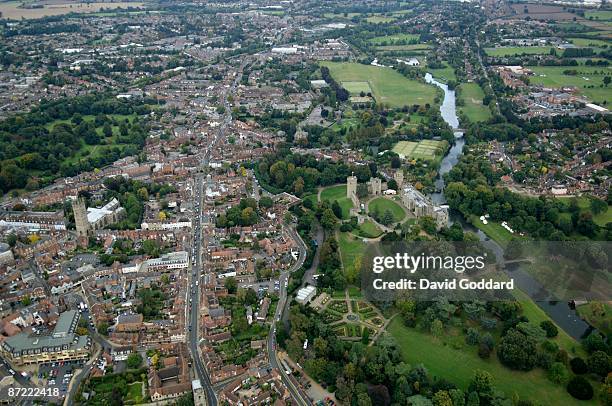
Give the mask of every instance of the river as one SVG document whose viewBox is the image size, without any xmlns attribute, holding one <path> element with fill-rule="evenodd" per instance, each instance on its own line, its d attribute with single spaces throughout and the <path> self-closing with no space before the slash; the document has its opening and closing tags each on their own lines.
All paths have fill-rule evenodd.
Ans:
<svg viewBox="0 0 612 406">
<path fill-rule="evenodd" d="M 435 183 L 436 192 L 431 195 L 432 201 L 437 204 L 446 204 L 444 193 L 444 174 L 448 173 L 458 162 L 465 144 L 463 133 L 459 128 L 459 121 L 456 110 L 455 97 L 455 91 L 449 89 L 447 85 L 437 80 L 428 72 L 425 76 L 425 81 L 441 88 L 444 92 L 444 98 L 440 108 L 441 115 L 445 122 L 454 130 L 455 142 L 441 162 L 438 178 Z M 591 331 L 592 327 L 584 321 L 564 302 L 552 301 L 539 301 L 535 302 L 549 317 L 567 333 L 575 339 L 580 339 Z M 545 288 L 529 274 L 516 265 L 511 267 L 504 267 L 505 273 L 510 277 L 514 278 L 517 286 L 527 294 L 533 294 Z M 475 233 L 486 247 L 495 253 L 498 262 L 503 261 L 504 249 L 500 245 L 474 226 L 465 222 L 462 216 L 454 214 L 451 217 L 451 221 L 460 223 L 465 231 L 469 231 Z"/>
</svg>

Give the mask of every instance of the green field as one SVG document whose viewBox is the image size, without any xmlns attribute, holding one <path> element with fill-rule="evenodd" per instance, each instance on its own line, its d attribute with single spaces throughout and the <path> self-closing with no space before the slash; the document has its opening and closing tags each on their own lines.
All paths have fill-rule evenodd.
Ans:
<svg viewBox="0 0 612 406">
<path fill-rule="evenodd" d="M 391 45 L 395 44 L 399 41 L 400 42 L 404 42 L 418 41 L 421 35 L 415 34 L 394 34 L 396 35 L 381 36 L 375 37 L 370 39 L 369 42 L 375 45 Z"/>
<path fill-rule="evenodd" d="M 569 41 L 575 45 L 581 47 L 592 47 L 601 48 L 612 45 L 612 42 L 597 39 L 583 38 L 568 38 Z"/>
<path fill-rule="evenodd" d="M 387 329 L 396 340 L 401 349 L 403 357 L 408 364 L 415 365 L 422 363 L 433 375 L 445 378 L 466 390 L 476 370 L 485 370 L 492 374 L 495 379 L 495 386 L 502 391 L 509 397 L 516 393 L 520 395 L 522 399 L 529 399 L 543 405 L 575 405 L 596 404 L 595 401 L 586 402 L 576 400 L 569 395 L 563 386 L 554 384 L 547 379 L 543 370 L 539 369 L 527 372 L 515 371 L 509 369 L 500 364 L 494 356 L 487 360 L 481 359 L 477 354 L 477 347 L 464 345 L 462 349 L 455 349 L 451 344 L 454 338 L 447 335 L 440 339 L 404 326 L 400 317 L 395 317 Z"/>
<path fill-rule="evenodd" d="M 445 150 L 447 145 L 446 141 L 428 140 L 422 140 L 418 142 L 410 141 L 400 141 L 393 147 L 392 151 L 400 155 L 400 158 L 407 159 L 411 159 L 434 160 L 437 156 L 441 156 Z"/>
<path fill-rule="evenodd" d="M 517 46 L 515 47 L 507 47 L 485 48 L 485 51 L 488 56 L 497 57 L 505 57 L 519 55 L 540 55 L 549 54 L 552 48 L 550 47 L 528 46 Z"/>
<path fill-rule="evenodd" d="M 375 50 L 384 52 L 385 51 L 426 51 L 431 49 L 431 45 L 427 44 L 409 44 L 405 45 L 389 45 L 377 46 Z M 418 52 L 414 52 L 415 54 Z"/>
<path fill-rule="evenodd" d="M 559 88 L 566 86 L 573 86 L 578 88 L 579 92 L 595 103 L 602 104 L 605 100 L 607 105 L 612 102 L 612 92 L 610 87 L 600 87 L 603 83 L 603 77 L 606 75 L 599 73 L 603 71 L 612 76 L 612 68 L 608 67 L 594 67 L 584 66 L 572 67 L 568 66 L 550 67 L 535 66 L 530 68 L 535 74 L 529 77 L 531 84 L 537 84 L 548 87 Z M 569 75 L 562 73 L 567 70 L 577 70 L 577 75 Z"/>
<path fill-rule="evenodd" d="M 498 223 L 493 221 L 488 220 L 488 224 L 485 225 L 479 218 L 480 217 L 474 215 L 470 218 L 473 225 L 485 233 L 489 237 L 495 241 L 503 247 L 505 247 L 512 238 L 517 238 L 520 237 L 516 234 L 512 234 Z"/>
<path fill-rule="evenodd" d="M 395 17 L 388 17 L 379 15 L 376 15 L 365 18 L 368 23 L 380 24 L 378 23 L 387 23 L 395 21 Z"/>
<path fill-rule="evenodd" d="M 456 75 L 454 69 L 446 63 L 444 68 L 432 68 L 428 67 L 427 70 L 434 78 L 444 83 L 448 83 L 450 81 L 457 81 Z"/>
<path fill-rule="evenodd" d="M 612 10 L 600 10 L 596 11 L 586 11 L 585 14 L 585 18 L 586 18 L 590 19 L 592 16 L 593 20 L 605 21 L 609 21 L 612 20 Z"/>
<path fill-rule="evenodd" d="M 343 87 L 352 95 L 359 94 L 362 92 L 366 93 L 365 94 L 373 92 L 372 91 L 367 81 L 366 82 L 347 81 L 341 83 L 342 87 Z"/>
<path fill-rule="evenodd" d="M 398 72 L 390 68 L 365 65 L 354 63 L 322 62 L 322 65 L 328 67 L 335 80 L 341 83 L 346 82 L 368 82 L 374 97 L 378 103 L 386 103 L 393 107 L 402 107 L 406 105 L 418 104 L 421 105 L 428 103 L 433 104 L 436 93 L 436 87 L 418 81 L 409 79 L 405 77 Z"/>
<path fill-rule="evenodd" d="M 330 202 L 337 201 L 340 206 L 342 210 L 342 218 L 347 220 L 350 216 L 350 210 L 353 206 L 352 201 L 346 197 L 346 185 L 337 185 L 339 186 L 334 186 L 324 189 L 321 193 L 321 200 Z"/>
<path fill-rule="evenodd" d="M 324 16 L 326 18 L 341 18 L 350 19 L 354 17 L 359 16 L 362 14 L 360 13 L 325 13 Z"/>
<path fill-rule="evenodd" d="M 354 266 L 356 261 L 362 257 L 365 248 L 365 244 L 358 238 L 346 232 L 337 233 L 338 237 L 338 241 L 343 268 L 346 269 Z"/>
<path fill-rule="evenodd" d="M 128 393 L 126 397 L 126 404 L 138 404 L 143 402 L 143 396 L 142 392 L 143 382 L 134 382 L 128 386 Z"/>
<path fill-rule="evenodd" d="M 476 83 L 465 83 L 460 85 L 460 96 L 464 103 L 464 105 L 460 107 L 460 111 L 466 115 L 471 122 L 480 122 L 488 120 L 491 116 L 490 108 L 482 104 L 484 93 L 481 87 Z"/>
<path fill-rule="evenodd" d="M 393 217 L 393 222 L 400 222 L 404 219 L 406 214 L 403 208 L 392 200 L 382 197 L 378 197 L 371 200 L 368 204 L 368 210 L 370 213 L 376 210 L 382 215 L 387 209 L 392 213 Z"/>
<path fill-rule="evenodd" d="M 365 220 L 361 225 L 360 223 L 357 233 L 360 237 L 369 238 L 375 238 L 381 235 L 383 233 L 374 222 L 370 220 Z"/>
</svg>

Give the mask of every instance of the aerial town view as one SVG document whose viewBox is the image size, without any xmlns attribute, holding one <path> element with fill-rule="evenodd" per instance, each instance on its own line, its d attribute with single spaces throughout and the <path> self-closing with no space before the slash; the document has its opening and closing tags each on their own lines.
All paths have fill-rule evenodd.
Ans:
<svg viewBox="0 0 612 406">
<path fill-rule="evenodd" d="M 87 0 L 0 0 L 0 405 L 74 405 L 509 406 L 612 405 L 612 3 L 608 0 Z"/>
</svg>

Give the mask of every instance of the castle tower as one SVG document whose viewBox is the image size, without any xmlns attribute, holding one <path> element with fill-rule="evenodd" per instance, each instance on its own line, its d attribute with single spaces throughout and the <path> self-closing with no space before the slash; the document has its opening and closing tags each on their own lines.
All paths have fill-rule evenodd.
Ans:
<svg viewBox="0 0 612 406">
<path fill-rule="evenodd" d="M 77 236 L 79 240 L 79 244 L 81 244 L 87 240 L 91 233 L 91 226 L 87 218 L 87 212 L 85 200 L 77 197 L 77 199 L 73 200 L 72 205 L 73 210 L 74 214 Z"/>
<path fill-rule="evenodd" d="M 357 177 L 353 176 L 349 176 L 348 178 L 347 176 L 347 198 L 351 199 L 355 196 L 357 196 Z"/>
<path fill-rule="evenodd" d="M 399 170 L 394 173 L 394 179 L 396 182 L 398 186 L 398 190 L 402 188 L 404 179 L 404 175 L 402 170 Z"/>
<path fill-rule="evenodd" d="M 369 182 L 368 183 L 370 189 L 370 193 L 375 196 L 378 196 L 382 194 L 382 179 L 378 178 L 371 177 Z"/>
</svg>

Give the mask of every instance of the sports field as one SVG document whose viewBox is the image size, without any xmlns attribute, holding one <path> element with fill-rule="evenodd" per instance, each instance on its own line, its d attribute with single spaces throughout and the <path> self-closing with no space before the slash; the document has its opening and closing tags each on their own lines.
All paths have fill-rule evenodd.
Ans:
<svg viewBox="0 0 612 406">
<path fill-rule="evenodd" d="M 612 102 L 612 87 L 602 87 L 603 83 L 603 77 L 607 75 L 612 75 L 612 68 L 608 67 L 576 66 L 557 66 L 553 67 L 535 66 L 530 68 L 535 74 L 529 77 L 531 84 L 539 84 L 546 87 L 559 88 L 566 86 L 574 86 L 578 88 L 579 92 L 595 103 L 602 104 L 605 100 L 607 105 Z M 570 75 L 563 73 L 566 71 L 572 71 L 576 71 L 576 75 Z"/>
<path fill-rule="evenodd" d="M 532 55 L 549 54 L 552 47 L 526 46 L 518 46 L 516 47 L 507 47 L 485 48 L 485 51 L 488 56 L 497 57 L 504 57 L 518 55 Z"/>
<path fill-rule="evenodd" d="M 394 146 L 393 151 L 399 155 L 404 159 L 415 159 L 432 160 L 443 153 L 446 145 L 446 141 L 426 140 L 422 140 L 418 142 L 410 141 L 400 141 Z"/>
<path fill-rule="evenodd" d="M 372 90 L 372 94 L 378 103 L 386 103 L 393 107 L 401 107 L 416 104 L 422 105 L 428 103 L 433 104 L 436 93 L 436 87 L 414 80 L 409 79 L 405 77 L 398 72 L 390 68 L 344 62 L 330 62 L 326 61 L 321 64 L 328 67 L 333 78 L 340 83 L 349 82 L 367 82 Z"/>
<path fill-rule="evenodd" d="M 476 83 L 465 83 L 460 85 L 460 96 L 464 103 L 464 105 L 460 107 L 460 111 L 466 115 L 471 122 L 479 122 L 488 120 L 492 115 L 488 106 L 483 105 L 484 92 L 480 86 Z"/>
<path fill-rule="evenodd" d="M 367 22 L 376 24 L 383 23 L 388 23 L 396 20 L 395 19 L 394 17 L 388 17 L 380 15 L 375 15 L 373 16 L 367 17 L 366 20 Z"/>
<path fill-rule="evenodd" d="M 351 95 L 356 94 L 360 94 L 362 91 L 367 94 L 372 92 L 368 82 L 348 81 L 344 81 L 346 82 L 341 82 L 342 87 L 344 87 Z"/>
</svg>

